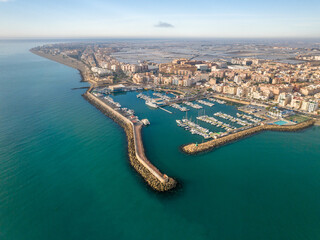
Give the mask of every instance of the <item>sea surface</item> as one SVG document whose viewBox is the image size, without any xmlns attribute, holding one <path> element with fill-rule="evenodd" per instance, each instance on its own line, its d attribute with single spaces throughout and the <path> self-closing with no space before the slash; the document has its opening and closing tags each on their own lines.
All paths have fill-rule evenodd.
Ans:
<svg viewBox="0 0 320 240">
<path fill-rule="evenodd" d="M 182 184 L 175 192 L 162 194 L 152 191 L 129 165 L 124 131 L 117 125 L 84 100 L 81 95 L 85 90 L 71 90 L 88 84 L 80 82 L 81 78 L 77 70 L 32 54 L 27 50 L 46 42 L 34 41 L 0 41 L 0 240 L 87 239 L 221 239 L 225 240 L 244 239 L 291 239 L 320 239 L 320 128 L 316 126 L 297 133 L 264 132 L 217 149 L 211 152 L 194 156 L 185 155 L 179 149 L 179 145 L 201 140 L 176 125 L 174 116 L 160 110 L 147 109 L 144 105 L 134 104 L 130 99 L 138 100 L 129 93 L 114 97 L 122 104 L 135 109 L 138 116 L 147 117 L 152 124 L 142 130 L 147 156 L 161 171 L 177 179 Z M 232 111 L 233 106 L 227 106 L 225 111 Z M 179 120 L 183 115 L 176 113 Z"/>
</svg>

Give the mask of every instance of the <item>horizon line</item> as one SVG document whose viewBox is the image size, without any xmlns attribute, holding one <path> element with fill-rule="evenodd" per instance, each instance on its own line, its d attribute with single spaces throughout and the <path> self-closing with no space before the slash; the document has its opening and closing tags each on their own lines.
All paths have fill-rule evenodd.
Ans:
<svg viewBox="0 0 320 240">
<path fill-rule="evenodd" d="M 257 39 L 261 40 L 266 39 L 280 39 L 278 40 L 285 39 L 291 39 L 310 40 L 319 39 L 320 41 L 320 36 L 318 37 L 301 37 L 285 36 L 279 37 L 281 36 L 276 36 L 270 37 L 272 36 L 264 37 L 187 37 L 189 36 L 181 37 L 162 37 L 156 36 L 152 37 L 148 36 L 138 36 L 134 37 L 130 36 L 96 36 L 97 37 L 92 36 L 88 37 L 84 36 L 72 37 L 65 36 L 61 37 L 57 36 L 56 37 L 52 36 L 48 36 L 44 37 L 40 36 L 32 36 L 28 37 L 24 36 L 20 37 L 14 37 L 11 36 L 7 37 L 0 37 L 0 40 L 95 40 L 120 39 L 125 40 L 125 39 L 129 40 L 133 39 L 138 40 L 148 40 L 146 39 L 155 40 L 163 40 L 186 39 L 203 40 L 226 39 Z"/>
</svg>

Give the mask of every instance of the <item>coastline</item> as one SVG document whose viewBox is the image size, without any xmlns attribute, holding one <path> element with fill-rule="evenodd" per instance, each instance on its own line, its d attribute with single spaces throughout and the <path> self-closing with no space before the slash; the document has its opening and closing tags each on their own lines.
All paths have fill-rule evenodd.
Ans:
<svg viewBox="0 0 320 240">
<path fill-rule="evenodd" d="M 181 150 L 185 153 L 187 154 L 194 155 L 204 152 L 210 151 L 220 146 L 225 145 L 238 140 L 260 132 L 265 131 L 273 131 L 292 132 L 301 130 L 309 127 L 315 124 L 315 121 L 316 120 L 312 119 L 305 122 L 294 125 L 285 126 L 273 125 L 262 125 L 258 126 L 239 132 L 219 138 L 208 141 L 197 145 L 197 144 L 192 143 L 182 146 L 181 145 Z"/>
<path fill-rule="evenodd" d="M 66 56 L 48 54 L 32 49 L 29 51 L 40 56 L 57 62 L 76 69 L 80 72 L 82 80 L 87 82 L 90 84 L 90 88 L 82 95 L 88 102 L 94 106 L 124 129 L 127 139 L 129 161 L 131 165 L 142 177 L 149 186 L 155 190 L 162 192 L 170 190 L 176 187 L 177 183 L 175 180 L 162 173 L 149 161 L 145 155 L 143 145 L 141 134 L 142 125 L 137 126 L 128 119 L 116 111 L 90 92 L 92 89 L 97 86 L 90 69 L 82 62 Z M 224 145 L 263 131 L 298 131 L 313 125 L 318 125 L 320 122 L 312 119 L 311 120 L 298 124 L 289 126 L 267 125 L 261 125 L 222 137 L 198 144 L 190 143 L 191 144 L 182 145 L 180 148 L 184 153 L 192 155 L 210 151 L 217 147 Z M 223 100 L 240 104 L 250 104 L 250 102 L 229 98 L 225 96 L 215 95 L 213 97 Z M 170 91 L 178 93 L 178 91 L 174 90 L 158 89 L 162 91 Z"/>
<path fill-rule="evenodd" d="M 133 123 L 99 99 L 91 94 L 91 90 L 96 86 L 96 82 L 94 80 L 89 68 L 82 62 L 66 56 L 56 55 L 55 56 L 38 51 L 34 49 L 30 49 L 30 52 L 37 55 L 57 62 L 76 69 L 80 72 L 82 81 L 90 83 L 90 88 L 82 95 L 88 102 L 94 106 L 124 129 L 127 138 L 128 150 L 128 155 L 131 166 L 135 169 L 150 187 L 155 190 L 161 192 L 169 191 L 177 186 L 176 180 L 167 176 L 166 174 L 162 174 L 146 157 L 144 151 L 141 134 L 141 125 L 136 127 Z"/>
<path fill-rule="evenodd" d="M 55 55 L 47 54 L 40 51 L 38 51 L 34 49 L 30 49 L 29 51 L 34 54 L 39 56 L 59 63 L 78 70 L 81 76 L 81 82 L 88 82 L 90 85 L 90 89 L 96 85 L 96 83 L 94 80 L 89 68 L 82 62 L 67 56 Z"/>
</svg>

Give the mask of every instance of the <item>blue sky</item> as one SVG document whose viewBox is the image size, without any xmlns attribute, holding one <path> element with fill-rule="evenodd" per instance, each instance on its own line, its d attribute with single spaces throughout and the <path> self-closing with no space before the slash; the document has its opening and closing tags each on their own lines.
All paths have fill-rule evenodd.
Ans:
<svg viewBox="0 0 320 240">
<path fill-rule="evenodd" d="M 320 0 L 291 1 L 287 0 L 254 1 L 248 0 L 237 1 L 233 0 L 197 0 L 192 1 L 188 0 L 160 0 L 156 1 L 148 0 L 120 0 L 116 1 L 100 0 L 16 0 L 0 0 L 0 38 L 51 37 L 146 37 L 205 37 L 209 38 L 234 37 L 248 38 L 253 37 L 257 38 L 270 37 L 299 37 L 303 38 L 314 37 L 320 37 Z"/>
</svg>

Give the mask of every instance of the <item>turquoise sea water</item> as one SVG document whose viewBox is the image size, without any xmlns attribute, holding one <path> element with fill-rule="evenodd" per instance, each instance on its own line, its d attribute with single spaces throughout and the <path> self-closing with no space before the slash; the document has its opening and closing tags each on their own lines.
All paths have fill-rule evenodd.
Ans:
<svg viewBox="0 0 320 240">
<path fill-rule="evenodd" d="M 295 133 L 265 132 L 220 148 L 212 152 L 195 156 L 186 156 L 178 150 L 180 145 L 192 141 L 196 137 L 177 127 L 175 121 L 168 121 L 168 113 L 158 110 L 144 111 L 142 105 L 137 105 L 136 112 L 149 117 L 152 125 L 142 131 L 148 158 L 161 170 L 169 175 L 177 178 L 182 185 L 177 191 L 169 194 L 154 193 L 129 166 L 126 151 L 126 140 L 123 130 L 80 97 L 84 90 L 70 90 L 74 88 L 88 85 L 80 82 L 80 75 L 76 70 L 31 54 L 27 49 L 44 43 L 39 42 L 1 41 L 0 47 L 0 239 L 8 240 L 63 239 L 297 239 L 320 239 L 320 130 L 317 126 Z M 130 94 L 117 96 L 125 104 L 131 105 Z"/>
<path fill-rule="evenodd" d="M 212 114 L 219 112 L 225 113 L 234 117 L 237 117 L 236 113 L 243 113 L 238 111 L 236 105 L 214 103 L 215 105 L 211 107 L 201 104 L 196 101 L 192 101 L 192 103 L 200 105 L 204 108 L 200 109 L 195 109 L 184 104 L 178 104 L 185 107 L 190 110 L 186 112 L 182 112 L 169 106 L 162 107 L 166 110 L 170 111 L 172 114 L 160 109 L 152 109 L 145 104 L 145 100 L 136 97 L 139 92 L 128 92 L 124 93 L 118 93 L 110 95 L 115 101 L 120 103 L 122 107 L 124 107 L 135 110 L 135 115 L 142 119 L 147 118 L 151 123 L 151 127 L 143 130 L 146 132 L 151 131 L 151 135 L 157 129 L 158 132 L 170 133 L 177 132 L 177 135 L 172 136 L 172 138 L 179 136 L 179 137 L 183 136 L 184 142 L 180 142 L 180 144 L 186 144 L 192 142 L 200 142 L 204 141 L 204 137 L 197 135 L 192 135 L 190 132 L 178 127 L 176 121 L 187 117 L 190 120 L 214 133 L 225 132 L 226 130 L 220 127 L 215 126 L 197 119 L 197 116 L 206 115 L 228 124 L 231 126 L 239 128 L 243 126 L 229 120 L 221 118 Z M 143 91 L 142 93 L 154 99 L 159 98 L 153 95 L 154 91 L 148 90 L 150 91 Z M 179 143 L 179 140 L 172 140 L 172 142 Z M 161 94 L 165 94 L 163 91 Z"/>
<path fill-rule="evenodd" d="M 287 122 L 282 120 L 274 122 L 274 124 L 280 125 L 284 125 L 288 123 Z"/>
</svg>

